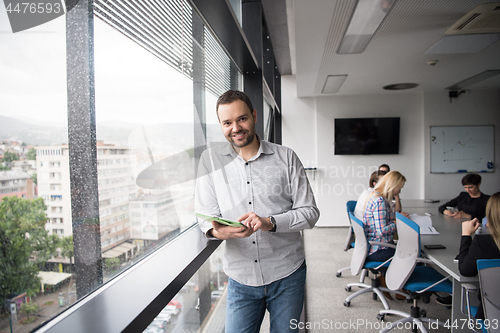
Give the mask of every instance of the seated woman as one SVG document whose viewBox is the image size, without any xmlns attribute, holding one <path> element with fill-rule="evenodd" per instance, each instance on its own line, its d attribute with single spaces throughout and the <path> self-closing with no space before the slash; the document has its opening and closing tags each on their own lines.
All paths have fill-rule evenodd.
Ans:
<svg viewBox="0 0 500 333">
<path fill-rule="evenodd" d="M 500 259 L 500 192 L 496 192 L 489 200 L 486 207 L 486 214 L 488 222 L 486 227 L 482 227 L 487 229 L 485 233 L 475 235 L 473 239 L 471 235 L 482 225 L 477 218 L 462 223 L 462 234 L 459 254 L 457 258 L 459 262 L 459 271 L 464 276 L 474 276 L 478 274 L 477 265 L 476 261 L 479 259 Z M 475 319 L 484 319 L 484 314 L 482 305 L 480 304 Z M 478 293 L 479 299 L 481 303 L 480 293 Z"/>
<path fill-rule="evenodd" d="M 462 184 L 466 192 L 461 192 L 459 196 L 439 207 L 439 212 L 446 215 L 456 218 L 472 219 L 476 218 L 480 221 L 484 218 L 486 205 L 489 198 L 489 195 L 482 194 L 480 190 L 481 176 L 474 174 L 468 174 L 462 178 Z M 452 212 L 446 207 L 456 207 L 459 212 Z"/>
<path fill-rule="evenodd" d="M 371 175 L 369 181 L 369 186 L 366 190 L 362 192 L 358 199 L 355 207 L 354 214 L 358 219 L 362 221 L 366 203 L 378 181 L 387 173 L 386 171 L 378 170 L 379 171 L 374 171 Z"/>
<path fill-rule="evenodd" d="M 375 241 L 387 243 L 393 243 L 394 233 L 396 229 L 394 212 L 390 209 L 390 203 L 395 195 L 399 194 L 407 179 L 397 171 L 391 171 L 381 178 L 375 187 L 366 205 L 363 217 L 363 221 L 365 226 L 367 241 Z M 373 261 L 385 261 L 394 255 L 395 249 L 372 244 L 368 253 L 366 260 Z"/>
</svg>

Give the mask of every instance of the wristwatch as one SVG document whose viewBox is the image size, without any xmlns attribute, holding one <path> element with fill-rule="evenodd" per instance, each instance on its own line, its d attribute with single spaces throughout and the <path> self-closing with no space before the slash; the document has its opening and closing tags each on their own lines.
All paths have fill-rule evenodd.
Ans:
<svg viewBox="0 0 500 333">
<path fill-rule="evenodd" d="M 272 232 L 276 232 L 276 228 L 277 228 L 276 222 L 273 216 L 268 217 L 270 218 L 270 222 L 273 224 L 273 228 L 270 230 L 268 231 Z"/>
</svg>

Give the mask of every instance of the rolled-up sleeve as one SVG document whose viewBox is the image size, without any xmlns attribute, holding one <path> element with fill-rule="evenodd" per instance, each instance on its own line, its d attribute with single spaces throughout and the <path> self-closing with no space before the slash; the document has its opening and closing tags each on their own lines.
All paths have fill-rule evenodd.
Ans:
<svg viewBox="0 0 500 333">
<path fill-rule="evenodd" d="M 289 172 L 290 186 L 292 198 L 292 209 L 280 214 L 272 216 L 275 218 L 277 227 L 275 232 L 295 232 L 313 228 L 319 218 L 320 214 L 319 210 L 316 205 L 315 199 L 302 163 L 294 151 L 290 151 L 289 162 Z"/>
</svg>

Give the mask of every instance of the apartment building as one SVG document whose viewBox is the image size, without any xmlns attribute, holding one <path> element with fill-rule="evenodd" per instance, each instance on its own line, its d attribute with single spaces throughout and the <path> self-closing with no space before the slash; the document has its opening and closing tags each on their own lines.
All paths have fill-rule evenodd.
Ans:
<svg viewBox="0 0 500 333">
<path fill-rule="evenodd" d="M 25 172 L 19 171 L 0 171 L 0 199 L 7 196 L 16 196 L 24 198 L 33 198 L 35 192 L 34 188 L 34 184 L 29 174 Z"/>
<path fill-rule="evenodd" d="M 100 209 L 101 247 L 102 252 L 120 245 L 130 238 L 129 201 L 135 198 L 136 188 L 132 171 L 132 159 L 128 148 L 119 147 L 99 141 L 97 145 L 97 160 Z M 69 153 L 67 144 L 58 146 L 45 146 L 37 147 L 37 157 L 36 161 L 38 176 L 39 197 L 44 198 L 47 208 L 48 221 L 45 228 L 52 233 L 62 236 L 72 235 L 71 201 L 69 165 Z"/>
</svg>

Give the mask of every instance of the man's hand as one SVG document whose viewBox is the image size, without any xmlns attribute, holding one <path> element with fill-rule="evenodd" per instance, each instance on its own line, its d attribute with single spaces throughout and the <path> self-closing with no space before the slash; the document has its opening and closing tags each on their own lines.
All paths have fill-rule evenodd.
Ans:
<svg viewBox="0 0 500 333">
<path fill-rule="evenodd" d="M 252 212 L 250 212 L 241 216 L 238 220 L 239 221 L 245 224 L 249 228 L 251 228 L 254 232 L 260 229 L 260 230 L 265 231 L 269 231 L 273 229 L 273 225 L 269 217 L 262 218 Z"/>
<path fill-rule="evenodd" d="M 480 226 L 479 220 L 476 218 L 474 218 L 474 219 L 470 221 L 466 221 L 462 223 L 462 235 L 467 236 L 471 236 Z"/>
<path fill-rule="evenodd" d="M 401 214 L 407 218 L 409 218 L 410 214 L 409 216 L 409 213 L 401 211 L 403 212 L 399 213 Z"/>
<path fill-rule="evenodd" d="M 247 227 L 234 227 L 220 224 L 212 220 L 213 229 L 211 229 L 211 232 L 214 237 L 221 240 L 224 240 L 236 238 L 242 238 L 249 237 L 253 233 L 253 229 L 248 227 L 248 225 L 242 221 L 243 224 L 247 225 Z"/>
</svg>

